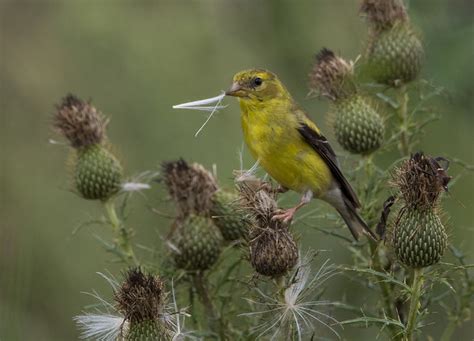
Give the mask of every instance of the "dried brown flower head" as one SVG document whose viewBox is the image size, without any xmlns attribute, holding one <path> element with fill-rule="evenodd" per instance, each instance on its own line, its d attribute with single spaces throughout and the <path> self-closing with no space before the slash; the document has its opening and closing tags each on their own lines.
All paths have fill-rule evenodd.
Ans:
<svg viewBox="0 0 474 341">
<path fill-rule="evenodd" d="M 283 275 L 292 269 L 296 264 L 298 260 L 298 247 L 292 235 L 288 229 L 288 225 L 284 224 L 279 220 L 272 220 L 273 216 L 278 212 L 278 207 L 275 199 L 277 195 L 278 191 L 272 188 L 270 184 L 262 182 L 258 187 L 254 180 L 248 184 L 244 181 L 238 184 L 238 188 L 241 196 L 241 202 L 242 208 L 249 212 L 252 217 L 252 221 L 250 229 L 250 239 L 249 243 L 250 251 L 250 260 L 253 267 L 257 273 L 267 276 L 276 277 Z"/>
<path fill-rule="evenodd" d="M 106 137 L 105 131 L 108 120 L 93 106 L 88 102 L 86 102 L 71 94 L 63 98 L 62 103 L 58 106 L 53 118 L 53 129 L 68 139 L 72 147 L 77 148 L 86 147 L 91 145 L 100 144 Z"/>
<path fill-rule="evenodd" d="M 324 48 L 316 55 L 312 69 L 309 75 L 310 87 L 311 91 L 315 92 L 332 100 L 335 100 L 343 98 L 350 94 L 354 93 L 356 90 L 354 83 L 352 81 L 353 68 L 351 64 L 347 62 L 342 58 L 334 54 L 334 52 L 328 49 Z"/>
<path fill-rule="evenodd" d="M 420 152 L 412 155 L 410 159 L 405 161 L 396 171 L 393 177 L 393 183 L 400 191 L 406 206 L 413 208 L 428 208 L 435 207 L 439 200 L 440 193 L 447 190 L 447 185 L 451 177 L 447 176 L 446 169 L 440 165 L 441 158 L 433 158 Z"/>
<path fill-rule="evenodd" d="M 139 323 L 143 321 L 157 321 L 161 316 L 163 308 L 164 292 L 163 294 L 164 287 L 163 283 L 158 276 L 143 273 L 140 268 L 129 269 L 126 273 L 124 281 L 119 289 L 115 293 L 115 300 L 117 304 L 117 309 L 123 314 L 126 319 L 132 323 Z"/>
<path fill-rule="evenodd" d="M 218 188 L 216 180 L 213 175 L 200 164 L 194 163 L 190 165 L 182 159 L 175 161 L 162 163 L 163 174 L 163 178 L 169 193 L 172 198 L 178 205 L 178 212 L 179 216 L 184 217 L 191 213 L 195 213 L 208 215 L 212 204 L 212 197 Z"/>
<path fill-rule="evenodd" d="M 361 4 L 360 11 L 364 15 L 365 15 L 369 23 L 373 25 L 376 30 L 382 30 L 389 29 L 394 26 L 398 22 L 404 22 L 408 20 L 408 16 L 404 5 L 402 0 L 363 0 Z"/>
</svg>

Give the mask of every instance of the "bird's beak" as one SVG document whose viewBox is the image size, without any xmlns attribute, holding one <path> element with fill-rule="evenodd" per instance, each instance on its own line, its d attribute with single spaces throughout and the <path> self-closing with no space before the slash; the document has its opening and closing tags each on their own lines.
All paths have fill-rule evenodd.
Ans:
<svg viewBox="0 0 474 341">
<path fill-rule="evenodd" d="M 242 88 L 239 83 L 235 82 L 234 82 L 230 88 L 225 93 L 225 95 L 230 96 L 238 97 L 242 97 L 245 96 L 245 95 Z"/>
</svg>

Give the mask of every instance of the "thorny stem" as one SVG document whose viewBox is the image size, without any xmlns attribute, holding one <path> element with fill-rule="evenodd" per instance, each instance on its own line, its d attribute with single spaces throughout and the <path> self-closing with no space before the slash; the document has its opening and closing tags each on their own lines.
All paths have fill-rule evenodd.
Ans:
<svg viewBox="0 0 474 341">
<path fill-rule="evenodd" d="M 396 320 L 397 316 L 393 299 L 393 295 L 392 288 L 388 282 L 384 281 L 377 281 L 380 288 L 383 301 L 384 309 L 389 318 Z M 386 272 L 381 262 L 380 257 L 378 250 L 379 245 L 374 241 L 370 240 L 369 244 L 372 262 L 372 267 L 375 271 L 382 272 Z M 367 179 L 372 179 L 374 171 L 374 165 L 372 155 L 368 155 L 364 160 L 364 171 Z M 390 324 L 387 328 L 392 340 L 396 340 L 398 337 L 398 332 L 396 327 Z M 367 197 L 372 195 L 372 192 L 367 190 L 365 195 L 367 196 L 366 201 L 370 202 L 372 198 Z M 374 213 L 370 211 L 370 207 L 365 207 L 368 215 L 370 216 Z"/>
<path fill-rule="evenodd" d="M 385 311 L 389 318 L 396 320 L 397 318 L 394 306 L 392 289 L 389 283 L 385 281 L 378 281 L 382 296 L 384 305 Z M 380 262 L 377 243 L 373 241 L 369 241 L 372 258 L 372 266 L 375 271 L 381 272 L 385 272 Z M 387 325 L 391 336 L 391 340 L 395 340 L 398 339 L 398 332 L 395 326 L 391 325 Z"/>
<path fill-rule="evenodd" d="M 399 100 L 397 112 L 400 123 L 400 146 L 399 146 L 402 156 L 409 156 L 411 152 L 411 149 L 408 134 L 409 124 L 408 109 L 408 105 L 409 97 L 406 86 L 401 86 L 399 92 Z"/>
<path fill-rule="evenodd" d="M 192 275 L 193 281 L 197 294 L 198 294 L 206 312 L 208 318 L 209 328 L 213 331 L 219 336 L 219 340 L 227 340 L 225 331 L 225 327 L 222 322 L 217 313 L 213 303 L 210 297 L 207 285 L 204 276 L 202 272 L 197 273 Z"/>
<path fill-rule="evenodd" d="M 120 252 L 119 253 L 123 261 L 127 263 L 131 263 L 135 265 L 139 265 L 139 263 L 132 248 L 130 241 L 130 232 L 124 225 L 120 220 L 117 215 L 115 208 L 115 203 L 113 199 L 109 199 L 108 201 L 104 202 L 104 206 L 110 223 L 112 225 L 113 231 L 116 237 L 114 242 L 116 246 Z"/>
<path fill-rule="evenodd" d="M 423 270 L 418 268 L 414 269 L 413 278 L 411 297 L 410 302 L 410 306 L 407 325 L 406 328 L 406 340 L 410 341 L 414 340 L 414 336 L 413 336 L 416 324 L 418 313 L 418 308 L 421 296 L 422 286 L 424 281 L 423 274 Z"/>
</svg>

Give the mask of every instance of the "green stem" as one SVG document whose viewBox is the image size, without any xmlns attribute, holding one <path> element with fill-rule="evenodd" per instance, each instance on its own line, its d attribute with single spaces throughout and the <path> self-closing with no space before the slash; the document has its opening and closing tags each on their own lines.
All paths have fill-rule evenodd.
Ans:
<svg viewBox="0 0 474 341">
<path fill-rule="evenodd" d="M 402 156 L 409 156 L 411 152 L 411 148 L 408 135 L 409 124 L 408 109 L 408 105 L 409 97 L 406 86 L 402 86 L 400 89 L 399 102 L 399 106 L 397 112 L 399 118 L 400 124 L 400 146 L 399 146 Z"/>
<path fill-rule="evenodd" d="M 395 305 L 392 298 L 393 297 L 392 290 L 390 284 L 384 281 L 378 281 L 379 286 L 381 291 L 385 312 L 390 319 L 396 320 L 398 319 L 397 314 L 395 310 Z M 372 265 L 373 269 L 379 272 L 385 272 L 380 262 L 379 255 L 377 251 L 377 243 L 373 241 L 369 241 L 372 258 Z M 390 340 L 395 340 L 399 339 L 399 334 L 396 326 L 392 325 L 388 325 L 388 330 L 391 336 Z"/>
<path fill-rule="evenodd" d="M 219 337 L 219 340 L 223 341 L 228 339 L 225 332 L 225 327 L 223 321 L 219 317 L 217 313 L 214 305 L 210 297 L 207 285 L 204 276 L 202 272 L 197 273 L 192 275 L 194 285 L 206 312 L 208 320 L 210 330 L 214 331 Z"/>
<path fill-rule="evenodd" d="M 406 340 L 410 341 L 414 340 L 414 333 L 416 325 L 418 314 L 418 308 L 421 296 L 422 286 L 424 281 L 423 274 L 423 269 L 414 269 L 410 305 L 408 320 L 406 328 Z"/>
<path fill-rule="evenodd" d="M 109 199 L 108 201 L 104 202 L 104 206 L 110 223 L 113 229 L 115 236 L 115 244 L 123 261 L 127 263 L 131 263 L 135 265 L 140 265 L 135 255 L 130 242 L 131 236 L 130 232 L 124 225 L 120 220 L 117 215 L 115 208 L 115 203 L 113 199 Z"/>
<path fill-rule="evenodd" d="M 397 320 L 398 316 L 395 308 L 395 304 L 393 298 L 393 291 L 391 285 L 384 281 L 377 281 L 381 292 L 384 309 L 387 316 L 393 320 Z M 363 164 L 364 170 L 368 183 L 363 193 L 365 202 L 371 202 L 376 192 L 370 189 L 377 184 L 371 183 L 374 176 L 374 167 L 373 158 L 372 154 L 367 156 L 362 160 Z M 376 271 L 381 272 L 385 272 L 380 257 L 378 250 L 379 244 L 371 240 L 369 243 L 372 263 L 372 268 Z M 388 325 L 387 329 L 390 334 L 391 340 L 395 340 L 399 339 L 397 327 L 393 325 Z M 369 224 L 376 213 L 375 206 L 367 207 L 366 205 L 365 210 L 365 217 L 369 219 Z"/>
</svg>

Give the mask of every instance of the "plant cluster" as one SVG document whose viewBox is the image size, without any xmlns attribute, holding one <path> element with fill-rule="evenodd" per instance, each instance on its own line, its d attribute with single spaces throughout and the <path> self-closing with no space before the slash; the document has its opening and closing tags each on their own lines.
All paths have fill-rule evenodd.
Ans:
<svg viewBox="0 0 474 341">
<path fill-rule="evenodd" d="M 449 242 L 447 214 L 442 213 L 442 199 L 457 179 L 449 176 L 447 159 L 415 151 L 426 125 L 439 117 L 428 112 L 428 101 L 442 95 L 442 91 L 419 78 L 424 56 L 424 45 L 401 0 L 363 0 L 360 10 L 368 24 L 368 38 L 363 56 L 358 63 L 348 62 L 328 49 L 323 49 L 317 54 L 309 76 L 310 92 L 329 98 L 332 128 L 339 145 L 348 153 L 347 159 L 357 165 L 349 174 L 362 202 L 362 215 L 380 239 L 356 242 L 341 232 L 344 222 L 319 210 L 291 225 L 272 218 L 279 213 L 281 189 L 272 182 L 256 176 L 253 170 L 237 172 L 234 189 L 223 188 L 213 173 L 200 164 L 179 160 L 162 163 L 158 178 L 153 172 L 146 180 L 155 180 L 167 190 L 172 216 L 169 229 L 158 252 L 165 261 L 154 264 L 145 263 L 143 255 L 136 255 L 132 229 L 125 226 L 122 213 L 116 211 L 119 201 L 126 205 L 130 191 L 151 188 L 148 183 L 125 182 L 123 169 L 106 136 L 107 120 L 91 103 L 70 95 L 64 98 L 54 114 L 53 127 L 68 140 L 72 150 L 72 174 L 74 190 L 84 199 L 97 200 L 104 205 L 105 218 L 101 221 L 114 229 L 114 241 L 102 243 L 125 267 L 122 281 L 103 275 L 111 285 L 113 294 L 110 302 L 93 293 L 103 308 L 96 312 L 87 311 L 75 318 L 84 338 L 102 340 L 179 340 L 188 338 L 212 340 L 308 340 L 326 336 L 339 338 L 343 327 L 373 328 L 376 334 L 395 340 L 420 340 L 433 312 L 446 314 L 448 320 L 441 340 L 450 340 L 456 328 L 470 319 L 474 290 L 474 279 L 464 254 Z M 324 260 L 314 273 L 312 267 L 320 257 L 320 251 L 303 251 L 296 230 L 299 225 L 312 227 L 315 232 L 339 240 L 341 248 L 351 251 L 353 264 L 335 266 Z M 357 302 L 357 298 L 341 294 L 339 300 L 324 300 L 326 281 L 337 275 L 350 277 L 367 297 L 365 304 Z M 386 168 L 379 166 L 379 156 L 391 157 L 397 150 L 401 156 Z M 454 262 L 442 262 L 448 249 Z M 354 315 L 338 321 L 335 317 L 345 313 Z M 332 229 L 323 228 L 331 223 L 336 226 Z"/>
</svg>

